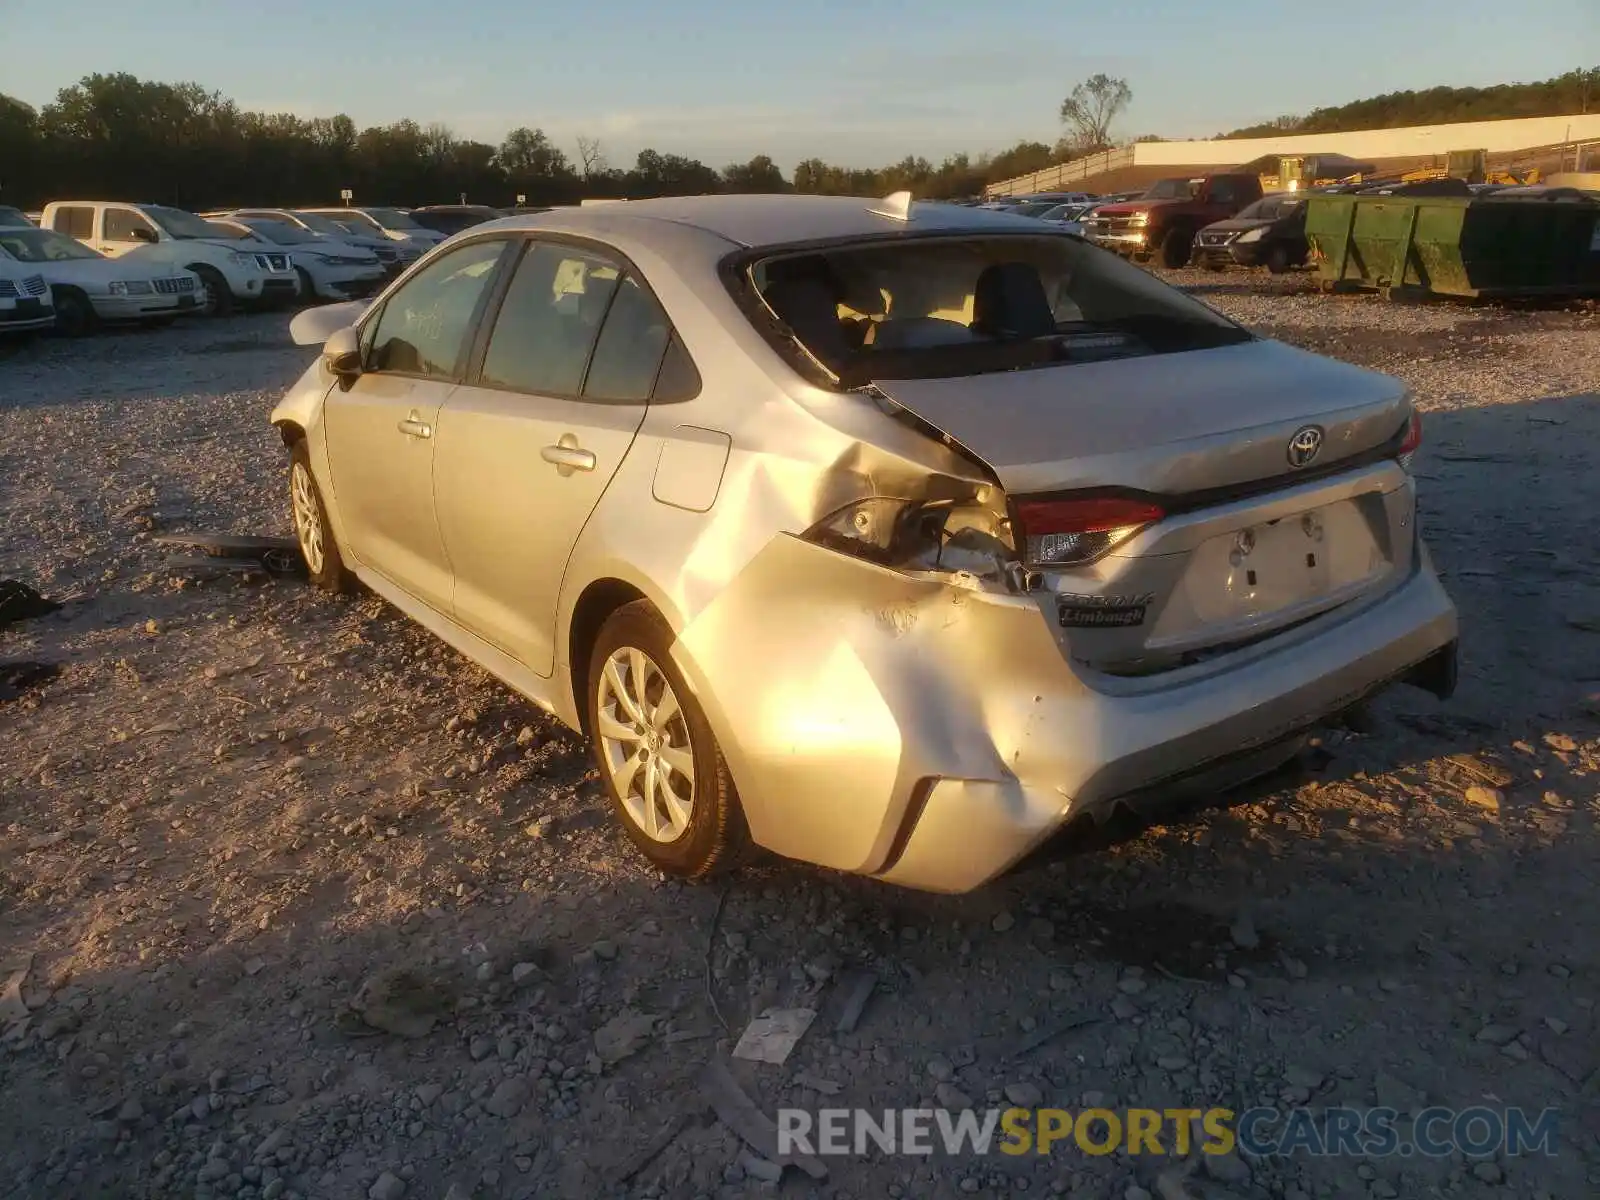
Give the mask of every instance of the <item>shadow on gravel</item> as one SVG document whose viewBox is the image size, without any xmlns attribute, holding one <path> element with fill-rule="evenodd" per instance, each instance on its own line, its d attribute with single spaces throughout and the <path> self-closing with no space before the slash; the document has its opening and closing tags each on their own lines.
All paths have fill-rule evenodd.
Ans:
<svg viewBox="0 0 1600 1200">
<path fill-rule="evenodd" d="M 1196 296 L 1293 295 L 1316 294 L 1315 276 L 1308 272 L 1296 272 L 1288 275 L 1276 276 L 1235 273 L 1214 275 L 1199 282 L 1183 282 L 1178 284 L 1183 291 Z"/>
<path fill-rule="evenodd" d="M 226 623 L 212 593 L 142 597 L 177 636 L 117 642 L 115 663 L 77 663 L 18 720 L 65 750 L 26 770 L 0 810 L 8 821 L 60 795 L 64 835 L 11 825 L 0 875 L 0 963 L 31 950 L 28 1030 L 0 1050 L 0 1169 L 21 1197 L 239 1195 L 280 1174 L 302 1197 L 365 1196 L 381 1171 L 413 1172 L 406 1196 L 441 1197 L 453 1179 L 485 1196 L 599 1196 L 626 1193 L 614 1176 L 672 1118 L 683 1123 L 633 1181 L 660 1196 L 714 1194 L 737 1150 L 694 1088 L 701 1065 L 766 1006 L 835 1005 L 841 968 L 872 970 L 879 985 L 855 1034 L 819 1019 L 784 1069 L 741 1064 L 740 1079 L 759 1107 L 931 1104 L 930 1058 L 954 1063 L 954 1082 L 976 1099 L 1023 1078 L 1049 1103 L 1078 1108 L 1089 1093 L 1159 1109 L 1213 1097 L 1243 1108 L 1288 1059 L 1327 1071 L 1361 1062 L 1337 1087 L 1366 1094 L 1376 1062 L 1442 1102 L 1572 1103 L 1595 1078 L 1600 1042 L 1552 981 L 1595 978 L 1593 776 L 1545 734 L 1593 740 L 1600 724 L 1578 701 L 1600 676 L 1600 541 L 1576 515 L 1600 511 L 1600 396 L 1429 413 L 1419 466 L 1425 534 L 1463 617 L 1462 690 L 1447 704 L 1398 692 L 1377 704 L 1373 729 L 1328 738 L 1318 773 L 1273 777 L 1160 826 L 1088 836 L 1068 855 L 964 897 L 922 896 L 785 862 L 757 865 L 719 891 L 664 883 L 645 869 L 600 810 L 579 742 L 369 597 L 332 602 L 291 588 L 241 589 Z M 426 1037 L 369 1035 L 348 1009 L 363 981 L 394 970 L 422 973 L 450 999 Z M 1565 1040 L 1530 1021 L 1521 1060 L 1460 1035 L 1456 1023 L 1515 1004 L 1509 988 L 1574 1026 Z M 884 1194 L 906 1163 L 873 1158 L 836 1163 L 834 1181 L 854 1194 Z M 598 1064 L 594 1033 L 627 1009 L 651 1018 L 633 1053 Z M 1491 788 L 1494 806 L 1467 803 L 1467 786 Z M 1042 1170 L 1033 1160 L 984 1165 L 990 1171 Z M 805 1089 L 799 1073 L 836 1087 L 827 1097 Z M 1516 1167 L 1525 1180 L 1568 1160 Z M 1074 1013 L 1093 1023 L 1048 1037 Z"/>
</svg>

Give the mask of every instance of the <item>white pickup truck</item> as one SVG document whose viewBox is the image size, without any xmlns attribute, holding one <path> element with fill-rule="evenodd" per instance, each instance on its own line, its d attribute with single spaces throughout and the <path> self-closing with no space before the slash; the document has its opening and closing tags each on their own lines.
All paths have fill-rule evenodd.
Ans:
<svg viewBox="0 0 1600 1200">
<path fill-rule="evenodd" d="M 94 201 L 73 201 L 48 203 L 41 215 L 41 226 L 75 239 L 111 258 L 138 258 L 150 263 L 179 267 L 198 275 L 204 288 L 206 312 L 225 316 L 237 304 L 259 305 L 290 302 L 300 294 L 299 278 L 287 253 L 242 250 L 199 217 L 186 211 L 161 205 Z"/>
</svg>

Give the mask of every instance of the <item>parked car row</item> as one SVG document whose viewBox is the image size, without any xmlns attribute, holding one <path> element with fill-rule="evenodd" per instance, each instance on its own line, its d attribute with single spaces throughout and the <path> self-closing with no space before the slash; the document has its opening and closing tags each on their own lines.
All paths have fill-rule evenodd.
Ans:
<svg viewBox="0 0 1600 1200">
<path fill-rule="evenodd" d="M 114 201 L 57 201 L 32 216 L 10 206 L 0 206 L 0 332 L 31 332 L 52 328 L 69 335 L 87 334 L 102 324 L 127 321 L 159 326 L 185 314 L 225 315 L 236 308 L 284 306 L 298 302 L 346 301 L 371 295 L 455 230 L 432 225 L 460 223 L 469 209 L 444 209 L 444 218 L 424 224 L 406 210 L 389 207 L 283 209 L 246 208 L 195 213 L 165 205 Z M 504 215 L 497 210 L 473 208 L 470 224 Z"/>
</svg>

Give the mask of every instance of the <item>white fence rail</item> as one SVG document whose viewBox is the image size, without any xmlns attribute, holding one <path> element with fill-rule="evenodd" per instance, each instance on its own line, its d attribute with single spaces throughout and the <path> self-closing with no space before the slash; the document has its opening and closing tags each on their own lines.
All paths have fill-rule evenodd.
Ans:
<svg viewBox="0 0 1600 1200">
<path fill-rule="evenodd" d="M 1070 185 L 1094 175 L 1134 165 L 1135 160 L 1134 147 L 1128 147 L 1103 152 L 1080 159 L 1052 166 L 1036 172 L 987 185 L 985 189 L 985 196 L 1025 195 L 1045 192 L 1075 190 Z"/>
</svg>

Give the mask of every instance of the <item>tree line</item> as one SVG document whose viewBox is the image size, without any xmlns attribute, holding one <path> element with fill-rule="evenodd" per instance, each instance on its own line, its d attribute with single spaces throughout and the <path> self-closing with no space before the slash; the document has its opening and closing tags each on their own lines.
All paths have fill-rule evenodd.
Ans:
<svg viewBox="0 0 1600 1200">
<path fill-rule="evenodd" d="M 460 201 L 500 206 L 572 203 L 581 198 L 637 198 L 717 192 L 797 192 L 878 196 L 906 188 L 928 199 L 975 195 L 988 185 L 1115 145 L 1111 127 L 1132 100 L 1127 81 L 1099 74 L 1075 86 L 1059 106 L 1063 135 L 1053 144 L 1025 140 L 998 154 L 954 154 L 937 163 L 916 155 L 873 169 L 844 167 L 809 157 L 787 176 L 768 154 L 718 168 L 681 155 L 644 148 L 629 166 L 612 166 L 599 139 L 578 136 L 570 154 L 536 127 L 517 128 L 496 145 L 458 136 L 443 124 L 420 125 L 412 119 L 361 129 L 346 115 L 310 119 L 242 110 L 235 102 L 196 83 L 160 83 L 118 73 L 87 75 L 39 111 L 0 93 L 0 202 L 30 209 L 56 198 L 103 198 L 165 203 L 196 210 L 224 206 L 333 204 L 350 188 L 357 203 L 417 205 Z M 1600 69 L 1573 71 L 1541 83 L 1399 92 L 1231 132 L 1234 137 L 1600 111 Z"/>
<path fill-rule="evenodd" d="M 466 201 L 500 206 L 572 203 L 584 197 L 636 198 L 716 192 L 804 192 L 877 195 L 907 187 L 928 198 L 978 194 L 987 182 L 1039 169 L 1060 158 L 1060 148 L 1025 141 L 1000 154 L 953 155 L 938 164 L 914 155 L 880 169 L 853 169 L 808 158 L 788 176 L 767 154 L 718 168 L 681 155 L 644 148 L 629 167 L 612 166 L 597 138 L 578 137 L 571 155 L 537 127 L 512 129 L 497 146 L 458 136 L 445 126 L 405 120 L 360 130 L 347 115 L 311 119 L 243 110 L 231 100 L 196 83 L 161 84 L 119 73 L 88 75 L 39 111 L 0 93 L 0 202 L 28 209 L 62 197 L 99 197 L 169 204 L 194 210 L 235 205 L 305 205 L 338 203 L 342 189 L 351 189 L 357 203 L 417 205 Z"/>
<path fill-rule="evenodd" d="M 1302 116 L 1289 115 L 1218 136 L 1227 139 L 1274 136 L 1290 133 L 1333 133 L 1353 130 L 1553 116 L 1600 112 L 1600 67 L 1575 69 L 1542 81 L 1481 87 L 1438 87 L 1415 91 L 1397 91 L 1337 106 L 1320 108 Z"/>
</svg>

